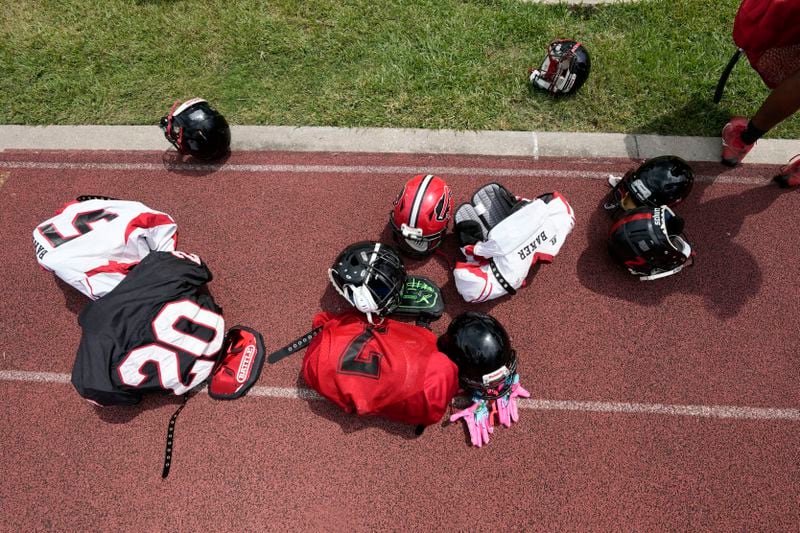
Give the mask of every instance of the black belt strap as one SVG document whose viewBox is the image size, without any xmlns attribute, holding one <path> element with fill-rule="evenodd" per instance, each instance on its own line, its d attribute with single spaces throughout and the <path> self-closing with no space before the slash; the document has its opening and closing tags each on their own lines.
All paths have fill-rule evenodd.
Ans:
<svg viewBox="0 0 800 533">
<path fill-rule="evenodd" d="M 170 471 L 172 461 L 173 451 L 174 431 L 176 420 L 178 416 L 185 406 L 190 396 L 189 391 L 183 395 L 183 400 L 181 404 L 171 417 L 168 428 L 164 463 L 162 473 L 162 479 L 166 479 Z"/>
<path fill-rule="evenodd" d="M 499 270 L 493 258 L 489 260 L 490 269 L 492 273 L 495 277 L 501 286 L 508 294 L 515 295 L 517 291 L 514 289 L 502 275 Z"/>
<path fill-rule="evenodd" d="M 322 331 L 323 326 L 319 326 L 282 348 L 270 354 L 267 359 L 267 360 L 271 365 L 290 355 L 306 347 L 317 334 Z"/>
<path fill-rule="evenodd" d="M 713 98 L 713 103 L 719 103 L 722 97 L 725 86 L 729 77 L 743 50 L 742 48 L 737 48 L 723 71 L 719 80 L 718 81 Z"/>
</svg>

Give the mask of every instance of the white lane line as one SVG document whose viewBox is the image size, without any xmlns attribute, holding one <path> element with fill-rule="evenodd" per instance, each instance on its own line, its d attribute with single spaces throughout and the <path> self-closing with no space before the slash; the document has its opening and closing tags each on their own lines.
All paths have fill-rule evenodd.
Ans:
<svg viewBox="0 0 800 533">
<path fill-rule="evenodd" d="M 169 171 L 184 171 L 209 172 L 214 171 L 237 172 L 333 173 L 362 174 L 418 174 L 421 169 L 417 166 L 343 165 L 258 164 L 228 164 L 224 165 L 190 164 L 114 163 L 73 163 L 18 161 L 0 161 L 0 168 L 21 169 L 72 170 Z M 443 175 L 456 175 L 506 177 L 524 177 L 541 178 L 550 177 L 591 180 L 607 180 L 608 171 L 569 170 L 540 168 L 536 169 L 525 169 L 482 167 L 425 167 L 425 172 Z M 739 176 L 695 175 L 696 180 L 703 182 L 755 185 L 767 184 L 769 176 Z"/>
<path fill-rule="evenodd" d="M 593 412 L 650 414 L 720 418 L 800 421 L 800 409 L 782 408 L 764 408 L 735 406 L 650 404 L 618 402 L 607 402 L 560 400 L 547 400 L 529 399 L 521 401 L 520 407 L 538 410 L 551 410 Z"/>
<path fill-rule="evenodd" d="M 13 370 L 0 371 L 0 381 L 17 381 L 42 383 L 69 383 L 71 376 L 66 374 L 47 372 L 15 371 Z"/>
<path fill-rule="evenodd" d="M 707 405 L 683 405 L 563 400 L 522 399 L 519 404 L 519 408 L 542 411 L 565 411 L 664 415 L 730 419 L 773 420 L 783 420 L 800 422 L 800 409 Z M 307 388 L 259 386 L 254 386 L 247 396 L 287 399 L 322 400 L 321 395 Z M 70 375 L 57 373 L 5 370 L 0 372 L 0 381 L 9 381 L 35 383 L 70 383 Z M 467 399 L 460 399 L 457 404 L 463 404 Z"/>
</svg>

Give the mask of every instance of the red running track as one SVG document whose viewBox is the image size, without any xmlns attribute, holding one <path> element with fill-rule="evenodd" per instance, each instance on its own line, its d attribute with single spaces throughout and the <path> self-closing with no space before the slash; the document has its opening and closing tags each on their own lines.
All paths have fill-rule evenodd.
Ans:
<svg viewBox="0 0 800 533">
<path fill-rule="evenodd" d="M 0 152 L 0 286 L 5 299 L 0 324 L 0 385 L 3 401 L 0 497 L 2 530 L 373 530 L 377 529 L 666 530 L 796 530 L 800 519 L 800 380 L 797 277 L 800 240 L 795 223 L 800 197 L 769 184 L 774 167 L 753 166 L 732 170 L 713 164 L 695 164 L 699 179 L 690 198 L 678 207 L 699 256 L 696 266 L 662 282 L 640 283 L 608 260 L 603 243 L 609 223 L 598 207 L 606 190 L 603 177 L 634 165 L 630 160 L 582 160 L 336 153 L 237 153 L 222 168 L 179 165 L 167 153 L 55 152 Z M 418 172 L 437 172 L 452 186 L 457 204 L 492 180 L 525 197 L 559 189 L 578 214 L 576 227 L 554 264 L 542 267 L 516 296 L 470 308 L 491 312 L 506 325 L 520 354 L 523 382 L 539 403 L 528 403 L 515 427 L 498 429 L 485 449 L 470 449 L 461 425 L 432 426 L 418 439 L 407 426 L 347 415 L 322 400 L 282 398 L 305 386 L 299 378 L 300 355 L 264 369 L 257 394 L 234 402 L 215 402 L 202 393 L 193 399 L 179 418 L 173 471 L 167 481 L 160 480 L 165 428 L 178 399 L 150 398 L 137 408 L 94 410 L 65 383 L 81 333 L 75 319 L 85 299 L 37 267 L 29 234 L 67 200 L 84 193 L 136 199 L 174 216 L 179 225 L 180 249 L 202 255 L 216 276 L 210 286 L 230 325 L 244 323 L 262 331 L 269 352 L 307 330 L 315 311 L 343 309 L 343 302 L 328 286 L 326 269 L 343 246 L 360 239 L 389 239 L 386 227 L 391 202 L 407 178 Z M 433 327 L 440 334 L 452 316 L 468 308 L 458 297 L 445 264 L 436 258 L 406 266 L 443 284 L 448 314 Z M 747 418 L 726 418 L 720 406 L 739 406 Z M 685 415 L 677 406 L 706 406 L 705 416 Z M 585 402 L 604 402 L 605 413 Z M 445 250 L 457 252 L 451 238 Z"/>
</svg>

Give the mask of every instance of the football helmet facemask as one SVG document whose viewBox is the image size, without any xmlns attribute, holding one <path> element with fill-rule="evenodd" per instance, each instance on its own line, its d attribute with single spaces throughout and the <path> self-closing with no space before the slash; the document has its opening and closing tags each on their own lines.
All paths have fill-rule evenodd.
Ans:
<svg viewBox="0 0 800 533">
<path fill-rule="evenodd" d="M 401 252 L 416 258 L 426 257 L 440 246 L 447 229 L 452 209 L 452 193 L 450 188 L 441 177 L 430 175 L 416 175 L 406 183 L 393 204 L 390 220 L 394 238 Z"/>
<path fill-rule="evenodd" d="M 495 399 L 502 395 L 511 383 L 517 368 L 517 353 L 511 348 L 509 336 L 503 326 L 492 315 L 476 312 L 466 312 L 454 318 L 446 331 L 437 341 L 437 348 L 454 362 L 459 370 L 459 380 L 462 386 L 471 392 L 479 392 L 485 399 Z"/>
<path fill-rule="evenodd" d="M 349 246 L 337 257 L 329 271 L 329 278 L 337 292 L 358 310 L 366 314 L 371 323 L 373 314 L 381 317 L 390 313 L 398 306 L 406 276 L 405 268 L 400 257 L 395 249 L 388 245 L 372 241 L 362 241 Z"/>
<path fill-rule="evenodd" d="M 628 171 L 622 179 L 612 189 L 604 206 L 608 210 L 620 209 L 627 210 L 645 206 L 653 208 L 664 205 L 672 207 L 679 203 L 688 196 L 693 186 L 694 180 L 694 174 L 688 163 L 680 157 L 667 155 L 648 159 L 636 169 Z"/>
<path fill-rule="evenodd" d="M 190 155 L 199 159 L 208 160 L 218 159 L 229 153 L 231 137 L 229 126 L 225 118 L 208 104 L 206 100 L 199 98 L 194 98 L 182 103 L 176 100 L 168 114 L 161 118 L 160 126 L 164 133 L 165 137 L 181 154 Z"/>
<path fill-rule="evenodd" d="M 529 69 L 529 81 L 533 87 L 547 92 L 553 95 L 568 95 L 574 93 L 585 83 L 588 78 L 591 66 L 590 58 L 587 50 L 581 43 L 571 40 L 556 40 L 549 44 L 546 57 L 539 69 Z"/>
<path fill-rule="evenodd" d="M 676 274 L 686 266 L 692 264 L 695 253 L 683 234 L 684 221 L 667 206 L 654 207 L 640 207 L 629 211 L 611 227 L 607 243 L 610 255 L 618 262 L 626 267 L 630 273 L 637 276 L 642 280 L 653 280 Z"/>
</svg>

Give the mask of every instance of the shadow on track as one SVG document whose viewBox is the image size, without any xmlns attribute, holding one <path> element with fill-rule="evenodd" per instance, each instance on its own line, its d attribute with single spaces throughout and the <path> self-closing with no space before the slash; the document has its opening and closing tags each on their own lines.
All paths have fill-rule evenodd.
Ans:
<svg viewBox="0 0 800 533">
<path fill-rule="evenodd" d="M 212 161 L 205 161 L 194 158 L 191 156 L 184 156 L 172 149 L 166 149 L 162 155 L 162 162 L 165 168 L 168 172 L 186 176 L 200 177 L 209 175 L 223 169 L 231 154 L 230 152 L 223 157 Z"/>
<path fill-rule="evenodd" d="M 387 433 L 401 437 L 407 440 L 414 440 L 418 438 L 415 432 L 415 426 L 396 422 L 376 416 L 359 416 L 353 413 L 347 413 L 333 403 L 325 399 L 306 399 L 307 404 L 312 412 L 337 424 L 341 427 L 343 433 L 348 434 L 371 428 L 380 429 Z M 300 374 L 297 379 L 296 387 L 306 389 L 310 388 Z"/>
<path fill-rule="evenodd" d="M 52 273 L 52 276 L 58 288 L 62 293 L 64 297 L 64 307 L 73 314 L 77 316 L 90 301 L 87 297 L 83 295 L 70 285 L 65 282 Z"/>
<path fill-rule="evenodd" d="M 152 409 L 158 409 L 165 406 L 172 406 L 175 410 L 180 406 L 183 401 L 182 396 L 175 396 L 169 393 L 154 392 L 144 394 L 140 403 L 132 406 L 114 406 L 104 407 L 94 406 L 95 413 L 99 419 L 108 424 L 124 424 L 129 422 L 141 414 Z M 164 422 L 165 429 L 169 421 L 170 415 L 165 415 Z M 192 393 L 191 400 L 197 393 L 195 388 Z"/>
</svg>

